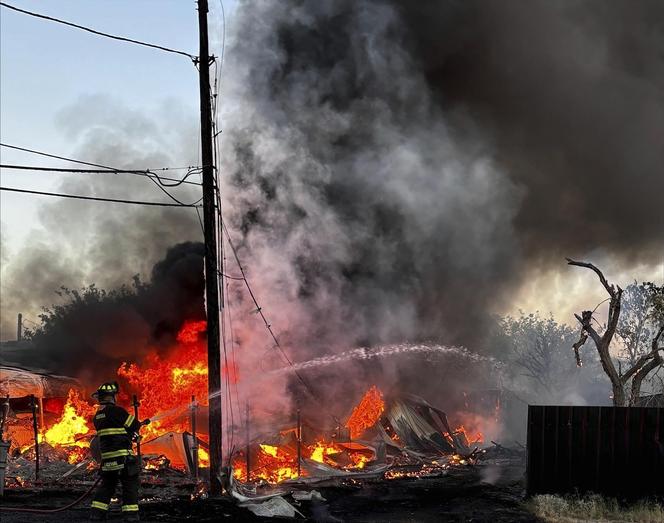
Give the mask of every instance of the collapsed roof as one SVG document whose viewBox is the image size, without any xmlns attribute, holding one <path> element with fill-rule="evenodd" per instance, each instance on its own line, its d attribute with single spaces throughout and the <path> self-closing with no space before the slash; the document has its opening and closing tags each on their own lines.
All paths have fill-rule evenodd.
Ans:
<svg viewBox="0 0 664 523">
<path fill-rule="evenodd" d="M 379 437 L 387 444 L 403 450 L 424 454 L 448 454 L 466 450 L 465 442 L 461 441 L 450 428 L 446 414 L 441 410 L 431 405 L 423 399 L 414 395 L 404 395 L 389 402 L 388 407 L 375 427 Z"/>
<path fill-rule="evenodd" d="M 25 368 L 5 365 L 0 366 L 0 396 L 4 397 L 17 398 L 33 395 L 38 398 L 67 397 L 69 389 L 81 389 L 83 385 L 77 380 L 70 377 L 49 374 Z"/>
</svg>

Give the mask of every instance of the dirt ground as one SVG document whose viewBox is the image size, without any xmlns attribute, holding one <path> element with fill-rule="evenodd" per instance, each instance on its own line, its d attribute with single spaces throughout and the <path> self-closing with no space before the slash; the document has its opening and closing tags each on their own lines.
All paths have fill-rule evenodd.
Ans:
<svg viewBox="0 0 664 523">
<path fill-rule="evenodd" d="M 523 470 L 519 468 L 478 466 L 435 478 L 404 478 L 392 480 L 370 480 L 339 485 L 316 486 L 326 501 L 303 501 L 298 504 L 287 498 L 307 518 L 296 517 L 299 521 L 328 522 L 483 522 L 499 523 L 540 521 L 523 507 Z M 143 521 L 165 522 L 186 521 L 273 521 L 277 519 L 258 518 L 245 509 L 238 507 L 229 499 L 190 501 L 189 497 L 182 495 L 165 501 L 154 496 L 141 503 L 141 516 Z M 7 490 L 2 505 L 38 508 L 63 506 L 81 494 L 67 490 L 43 492 L 20 490 Z M 89 498 L 80 505 L 67 511 L 55 514 L 32 514 L 2 511 L 1 515 L 2 523 L 45 522 L 66 521 L 70 522 L 87 521 Z M 122 521 L 121 512 L 113 510 L 109 516 L 109 521 Z"/>
</svg>

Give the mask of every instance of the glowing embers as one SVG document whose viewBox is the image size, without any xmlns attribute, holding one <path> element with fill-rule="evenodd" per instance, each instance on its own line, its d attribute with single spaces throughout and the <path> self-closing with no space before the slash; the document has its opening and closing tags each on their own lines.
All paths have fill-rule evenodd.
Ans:
<svg viewBox="0 0 664 523">
<path fill-rule="evenodd" d="M 294 479 L 298 477 L 297 455 L 297 449 L 290 445 L 284 445 L 280 446 L 264 444 L 260 444 L 257 448 L 251 450 L 250 465 L 251 470 L 248 478 L 247 475 L 247 468 L 246 455 L 242 453 L 237 454 L 233 461 L 233 474 L 236 479 L 243 482 L 250 481 L 264 481 L 270 483 L 278 483 L 290 479 Z"/>
<path fill-rule="evenodd" d="M 454 454 L 447 456 L 443 456 L 422 462 L 420 458 L 417 463 L 393 463 L 393 467 L 386 471 L 383 477 L 388 480 L 406 478 L 420 478 L 441 476 L 447 474 L 450 469 L 464 467 L 477 464 L 486 450 L 475 450 L 467 455 Z"/>
<path fill-rule="evenodd" d="M 277 445 L 261 444 L 253 446 L 250 451 L 250 474 L 247 478 L 247 469 L 246 450 L 237 454 L 233 460 L 233 474 L 236 480 L 243 481 L 276 483 L 308 476 L 307 465 L 307 459 L 333 468 L 348 471 L 361 469 L 374 458 L 374 451 L 360 444 L 348 443 L 327 442 L 321 439 L 312 444 L 302 444 L 300 450 L 302 461 L 298 475 L 297 448 L 297 442 L 294 429 L 281 433 L 282 444 Z"/>
<path fill-rule="evenodd" d="M 351 415 L 346 423 L 346 427 L 350 430 L 350 435 L 352 439 L 357 439 L 369 428 L 375 425 L 385 410 L 385 403 L 382 393 L 376 386 L 372 386 L 365 394 L 360 402 L 354 409 Z"/>
</svg>

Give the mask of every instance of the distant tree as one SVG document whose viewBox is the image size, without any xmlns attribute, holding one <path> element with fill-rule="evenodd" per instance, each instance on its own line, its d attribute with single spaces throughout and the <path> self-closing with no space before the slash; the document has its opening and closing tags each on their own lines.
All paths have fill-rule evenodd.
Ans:
<svg viewBox="0 0 664 523">
<path fill-rule="evenodd" d="M 118 304 L 131 300 L 145 288 L 139 277 L 134 275 L 132 287 L 124 285 L 116 290 L 107 291 L 99 288 L 94 284 L 78 289 L 70 289 L 64 286 L 54 293 L 62 298 L 62 303 L 42 308 L 41 314 L 39 314 L 40 324 L 32 329 L 26 329 L 24 337 L 37 343 L 58 335 L 65 325 L 76 322 L 82 311 L 110 304 Z"/>
<path fill-rule="evenodd" d="M 569 356 L 570 348 L 576 336 L 574 329 L 568 325 L 556 322 L 553 317 L 543 317 L 536 313 L 526 314 L 522 312 L 517 318 L 510 316 L 500 319 L 499 323 L 504 337 L 501 345 L 507 346 L 509 351 L 509 366 L 519 378 L 525 378 L 529 383 L 528 390 L 540 397 L 544 396 L 551 399 L 562 399 L 563 395 L 572 390 L 576 390 L 580 378 L 574 363 Z"/>
<path fill-rule="evenodd" d="M 133 287 L 125 286 L 115 290 L 106 291 L 93 285 L 79 289 L 61 288 L 57 293 L 60 297 L 59 303 L 42 309 L 40 325 L 26 333 L 26 338 L 30 339 L 34 354 L 38 356 L 33 361 L 22 364 L 36 365 L 49 371 L 72 376 L 90 375 L 95 374 L 101 378 L 109 375 L 123 359 L 127 358 L 144 345 L 150 333 L 142 315 L 136 306 L 143 291 L 139 281 Z"/>
<path fill-rule="evenodd" d="M 643 365 L 636 373 L 632 381 L 630 400 L 630 404 L 635 404 L 639 397 L 642 384 L 645 379 L 652 373 L 653 379 L 659 378 L 660 390 L 664 393 L 664 382 L 659 374 L 664 368 L 664 285 L 658 286 L 650 281 L 643 284 L 647 294 L 645 305 L 646 305 L 647 315 L 646 321 L 650 322 L 653 327 L 652 332 L 653 337 L 648 352 L 646 347 L 639 356 L 639 358 L 634 366 L 643 361 Z"/>
<path fill-rule="evenodd" d="M 577 365 L 581 365 L 580 349 L 590 336 L 595 345 L 603 368 L 611 383 L 614 405 L 619 406 L 633 405 L 637 403 L 644 379 L 652 372 L 662 367 L 664 360 L 661 353 L 664 349 L 664 345 L 659 346 L 664 330 L 664 286 L 658 286 L 652 283 L 644 283 L 641 290 L 630 291 L 630 295 L 625 301 L 625 312 L 621 319 L 623 311 L 623 289 L 608 282 L 603 273 L 593 264 L 566 259 L 569 265 L 587 268 L 595 272 L 609 296 L 609 306 L 607 323 L 601 336 L 593 324 L 595 310 L 591 311 L 587 310 L 575 316 L 581 326 L 580 339 L 573 344 Z M 620 336 L 622 331 L 623 341 L 628 343 L 628 368 L 623 372 L 621 364 L 617 370 L 610 351 L 614 337 Z M 641 350 L 646 335 L 650 337 L 650 345 L 647 349 Z M 631 381 L 631 388 L 629 396 L 626 390 Z"/>
<path fill-rule="evenodd" d="M 621 354 L 629 365 L 633 366 L 642 355 L 650 351 L 651 341 L 656 330 L 656 326 L 650 313 L 651 292 L 647 284 L 639 284 L 635 282 L 625 288 L 622 295 L 622 301 L 621 312 L 616 329 L 616 337 L 621 343 Z"/>
</svg>

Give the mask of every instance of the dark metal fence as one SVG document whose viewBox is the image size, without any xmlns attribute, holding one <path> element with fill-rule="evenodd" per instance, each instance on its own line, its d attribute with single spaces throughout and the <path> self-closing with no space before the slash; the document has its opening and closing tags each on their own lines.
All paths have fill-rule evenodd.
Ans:
<svg viewBox="0 0 664 523">
<path fill-rule="evenodd" d="M 547 493 L 594 492 L 621 498 L 638 498 L 657 495 L 664 496 L 664 409 L 652 407 L 600 407 L 532 406 L 528 408 L 527 465 L 527 489 L 529 494 Z"/>
</svg>

